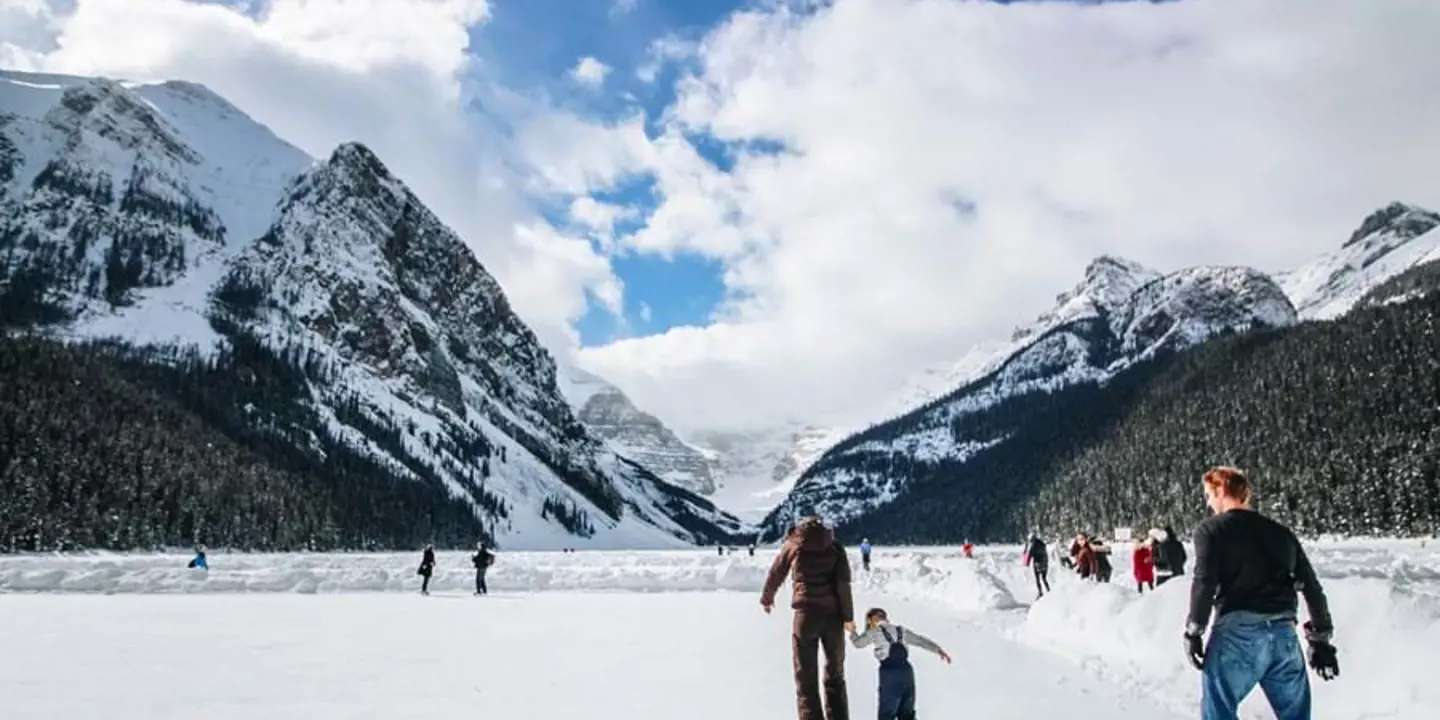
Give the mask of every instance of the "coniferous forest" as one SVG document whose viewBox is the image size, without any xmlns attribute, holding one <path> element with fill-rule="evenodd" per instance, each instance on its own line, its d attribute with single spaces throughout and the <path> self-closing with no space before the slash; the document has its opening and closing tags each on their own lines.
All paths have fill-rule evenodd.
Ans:
<svg viewBox="0 0 1440 720">
<path fill-rule="evenodd" d="M 922 463 L 904 456 L 863 456 L 867 469 L 901 473 L 914 480 L 896 501 L 841 528 L 845 536 L 888 542 L 1014 541 L 1034 527 L 1051 538 L 1080 532 L 1107 533 L 1115 527 L 1147 528 L 1170 523 L 1181 533 L 1206 516 L 1199 476 L 1213 464 L 1231 464 L 1248 470 L 1257 484 L 1257 506 L 1306 534 L 1434 534 L 1440 517 L 1440 293 L 1409 302 L 1359 309 L 1338 320 L 1226 337 L 1146 363 L 1119 375 L 1103 387 L 1089 384 L 1013 398 L 987 410 L 960 417 L 951 429 L 957 438 L 1009 438 L 965 462 Z M 845 456 L 825 461 L 843 467 Z"/>
<path fill-rule="evenodd" d="M 242 336 L 218 356 L 204 357 L 189 351 L 132 348 L 118 343 L 62 344 L 39 337 L 0 337 L 0 547 L 0 551 L 61 550 L 89 548 L 144 549 L 202 544 L 260 550 L 410 548 L 431 541 L 454 548 L 493 538 L 472 509 L 472 502 L 499 519 L 509 513 L 505 503 L 476 487 L 469 498 L 454 498 L 421 462 L 411 468 L 423 481 L 402 477 L 336 438 L 298 398 L 307 397 L 303 383 L 326 372 L 321 362 L 299 350 L 275 351 Z M 376 436 L 399 435 L 400 428 L 388 427 Z"/>
</svg>

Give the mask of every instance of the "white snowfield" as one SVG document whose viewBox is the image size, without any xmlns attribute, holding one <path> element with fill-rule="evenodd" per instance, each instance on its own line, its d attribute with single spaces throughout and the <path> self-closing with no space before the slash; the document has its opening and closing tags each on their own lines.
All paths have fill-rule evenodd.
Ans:
<svg viewBox="0 0 1440 720">
<path fill-rule="evenodd" d="M 718 720 L 793 717 L 788 613 L 760 614 L 755 599 L 775 550 L 718 555 L 714 549 L 656 552 L 500 553 L 487 578 L 491 596 L 475 599 L 467 553 L 440 553 L 430 598 L 419 597 L 418 554 L 248 554 L 211 551 L 209 572 L 185 569 L 187 555 L 0 556 L 0 648 L 0 690 L 8 718 L 385 718 L 501 715 L 537 718 L 622 718 L 660 714 Z M 954 667 L 917 651 L 920 715 L 942 718 L 1158 719 L 1198 717 L 1199 675 L 1183 659 L 1180 640 L 1188 597 L 1188 576 L 1140 597 L 1130 581 L 1129 546 L 1116 544 L 1114 583 L 1100 585 L 1078 582 L 1051 557 L 1052 593 L 1038 601 L 1017 547 L 982 547 L 968 560 L 955 548 L 876 548 L 873 572 L 856 571 L 856 609 L 884 605 L 895 619 L 937 639 L 955 657 Z M 1313 678 L 1317 720 L 1432 720 L 1440 715 L 1440 686 L 1431 677 L 1440 663 L 1440 546 L 1416 541 L 1330 541 L 1308 546 L 1333 606 L 1342 676 L 1328 684 Z M 874 717 L 874 667 L 868 654 L 855 652 L 846 660 L 853 717 Z M 1273 718 L 1257 692 L 1242 709 L 1245 720 Z"/>
</svg>

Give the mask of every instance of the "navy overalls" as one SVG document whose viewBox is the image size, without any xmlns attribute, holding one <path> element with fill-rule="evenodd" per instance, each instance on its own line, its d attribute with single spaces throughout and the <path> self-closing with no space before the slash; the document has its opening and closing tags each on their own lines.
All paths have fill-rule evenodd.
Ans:
<svg viewBox="0 0 1440 720">
<path fill-rule="evenodd" d="M 909 662 L 908 649 L 903 640 L 904 628 L 895 627 L 896 636 L 892 638 L 885 628 L 879 628 L 889 644 L 889 653 L 879 666 L 879 691 L 878 714 L 879 720 L 915 720 L 915 698 L 916 692 L 913 666 Z"/>
</svg>

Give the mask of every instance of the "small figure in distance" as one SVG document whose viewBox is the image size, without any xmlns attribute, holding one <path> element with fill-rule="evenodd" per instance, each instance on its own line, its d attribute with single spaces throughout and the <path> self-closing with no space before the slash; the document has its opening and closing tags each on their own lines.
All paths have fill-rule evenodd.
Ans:
<svg viewBox="0 0 1440 720">
<path fill-rule="evenodd" d="M 429 595 L 428 589 L 435 565 L 435 555 L 433 542 L 425 547 L 417 574 L 423 577 L 421 592 L 422 595 Z"/>
</svg>

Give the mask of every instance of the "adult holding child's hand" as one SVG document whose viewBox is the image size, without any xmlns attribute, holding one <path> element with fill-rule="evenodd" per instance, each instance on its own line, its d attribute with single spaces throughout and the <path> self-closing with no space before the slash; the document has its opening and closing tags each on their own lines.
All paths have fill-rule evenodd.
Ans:
<svg viewBox="0 0 1440 720">
<path fill-rule="evenodd" d="M 793 583 L 792 608 L 795 612 L 792 633 L 792 646 L 799 720 L 849 720 L 848 698 L 844 676 L 845 636 L 853 627 L 853 604 L 851 588 L 851 570 L 844 549 L 818 518 L 811 517 L 800 520 L 789 534 L 769 572 L 761 598 L 761 606 L 767 614 L 773 609 L 775 595 L 788 575 Z M 825 656 L 823 712 L 817 655 L 823 646 Z"/>
</svg>

